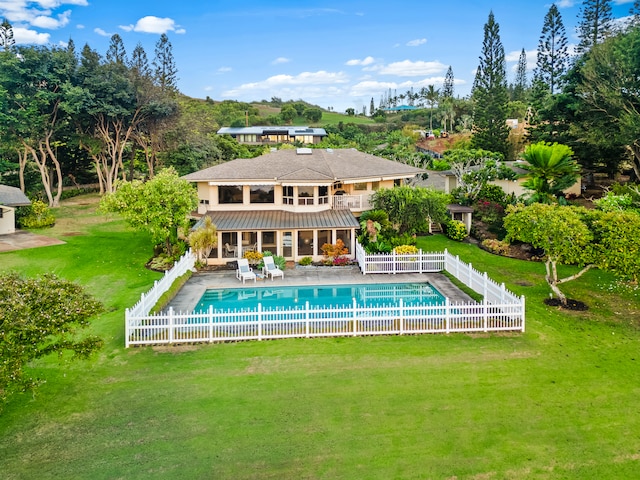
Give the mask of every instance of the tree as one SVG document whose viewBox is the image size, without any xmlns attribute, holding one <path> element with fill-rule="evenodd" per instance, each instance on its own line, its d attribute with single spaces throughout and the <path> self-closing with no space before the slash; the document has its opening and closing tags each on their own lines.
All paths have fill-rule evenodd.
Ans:
<svg viewBox="0 0 640 480">
<path fill-rule="evenodd" d="M 12 26 L 7 19 L 3 19 L 2 23 L 0 25 L 0 46 L 5 50 L 3 51 L 8 52 L 12 50 L 15 44 L 14 34 Z"/>
<path fill-rule="evenodd" d="M 172 46 L 167 35 L 163 33 L 155 46 L 155 57 L 153 61 L 155 81 L 160 88 L 162 92 L 173 92 L 177 90 L 177 69 L 173 55 Z"/>
<path fill-rule="evenodd" d="M 576 53 L 581 55 L 587 52 L 594 46 L 602 42 L 612 33 L 613 23 L 611 4 L 611 0 L 584 0 L 580 9 L 579 17 L 578 32 L 579 42 L 576 48 Z"/>
<path fill-rule="evenodd" d="M 443 223 L 447 218 L 447 208 L 450 198 L 447 194 L 429 188 L 402 186 L 389 189 L 380 189 L 373 194 L 371 198 L 372 207 L 376 210 L 383 210 L 387 212 L 390 221 L 400 234 L 426 232 L 430 221 L 437 223 Z"/>
<path fill-rule="evenodd" d="M 591 145 L 599 145 L 605 142 L 613 142 L 624 147 L 629 153 L 636 176 L 640 179 L 640 76 L 640 28 L 633 28 L 619 34 L 592 48 L 580 70 L 581 76 L 577 91 L 578 96 L 581 100 L 585 116 L 588 120 L 601 119 L 600 123 L 607 127 L 595 137 L 586 137 Z"/>
<path fill-rule="evenodd" d="M 217 244 L 218 240 L 216 227 L 212 222 L 211 217 L 207 216 L 206 215 L 201 226 L 190 233 L 188 237 L 188 242 L 195 253 L 199 262 L 205 264 L 207 258 L 208 258 L 211 251 Z"/>
<path fill-rule="evenodd" d="M 115 34 L 111 37 L 109 47 L 106 54 L 106 58 L 108 62 L 119 64 L 123 66 L 127 64 L 127 57 L 125 48 L 122 39 L 119 34 Z"/>
<path fill-rule="evenodd" d="M 308 120 L 313 123 L 315 123 L 319 122 L 322 118 L 322 111 L 320 108 L 314 107 L 308 107 L 310 108 L 306 108 L 303 112 L 303 116 Z"/>
<path fill-rule="evenodd" d="M 372 116 L 374 115 L 375 111 L 375 105 L 373 97 L 371 97 L 369 112 L 369 115 Z"/>
<path fill-rule="evenodd" d="M 566 72 L 569 58 L 567 48 L 568 43 L 565 28 L 559 11 L 555 4 L 552 4 L 545 17 L 541 34 L 538 45 L 535 77 L 546 85 L 549 93 L 553 95 L 561 85 L 562 80 Z"/>
<path fill-rule="evenodd" d="M 169 256 L 173 256 L 173 247 L 176 243 L 178 238 L 178 229 L 188 227 L 188 215 L 197 208 L 198 200 L 196 191 L 190 183 L 181 179 L 173 168 L 168 168 L 161 171 L 152 179 L 146 182 L 136 181 L 119 183 L 115 192 L 104 196 L 100 203 L 100 207 L 103 212 L 120 213 L 131 227 L 142 231 L 146 231 L 150 234 L 155 245 L 164 244 L 164 249 Z"/>
<path fill-rule="evenodd" d="M 520 167 L 529 171 L 528 178 L 522 185 L 527 189 L 532 191 L 531 200 L 535 202 L 552 203 L 563 195 L 563 191 L 575 184 L 580 174 L 580 165 L 572 158 L 573 150 L 566 145 L 555 143 L 537 142 L 539 143 L 529 145 L 525 150 L 522 157 L 528 162 Z"/>
<path fill-rule="evenodd" d="M 295 108 L 290 104 L 285 104 L 282 108 L 280 112 L 280 115 L 283 120 L 284 121 L 291 124 L 296 117 L 297 115 L 297 112 Z"/>
<path fill-rule="evenodd" d="M 527 65 L 526 52 L 523 47 L 519 57 L 515 78 L 511 90 L 511 100 L 514 102 L 524 102 L 526 93 L 528 88 L 527 73 Z"/>
<path fill-rule="evenodd" d="M 453 98 L 454 94 L 454 78 L 453 71 L 451 66 L 449 66 L 444 79 L 442 91 L 442 98 L 445 99 Z"/>
<path fill-rule="evenodd" d="M 640 26 L 640 0 L 635 0 L 634 3 L 630 9 L 629 13 L 631 17 L 631 21 L 630 26 L 635 27 Z"/>
<path fill-rule="evenodd" d="M 616 275 L 629 280 L 637 284 L 640 277 L 640 213 L 628 210 L 626 211 L 616 211 L 604 212 L 596 216 L 593 227 L 598 266 L 603 269 L 613 271 Z"/>
<path fill-rule="evenodd" d="M 434 85 L 428 85 L 426 89 L 423 93 L 424 97 L 429 105 L 430 119 L 430 130 L 433 130 L 432 120 L 433 118 L 433 108 L 438 102 L 440 94 L 439 89 L 435 89 Z"/>
<path fill-rule="evenodd" d="M 355 109 L 353 108 L 347 108 L 346 110 L 345 108 L 345 113 L 349 116 L 354 116 L 355 114 Z"/>
<path fill-rule="evenodd" d="M 594 253 L 591 245 L 593 236 L 587 225 L 583 222 L 581 216 L 575 208 L 556 205 L 549 205 L 536 203 L 528 206 L 520 205 L 507 207 L 507 215 L 503 221 L 503 225 L 507 232 L 506 240 L 511 242 L 515 240 L 531 244 L 535 248 L 543 249 L 545 253 L 546 280 L 551 289 L 564 305 L 568 303 L 564 293 L 560 290 L 559 285 L 578 278 L 594 266 Z M 577 265 L 582 267 L 578 273 L 564 278 L 558 278 L 558 264 Z"/>
<path fill-rule="evenodd" d="M 506 123 L 507 113 L 508 93 L 506 83 L 505 56 L 499 33 L 499 26 L 495 21 L 492 11 L 484 28 L 484 36 L 482 52 L 473 87 L 472 98 L 474 105 L 472 147 L 501 153 L 506 157 L 508 152 L 508 141 L 509 129 Z"/>
<path fill-rule="evenodd" d="M 81 336 L 80 331 L 90 325 L 90 319 L 103 310 L 102 305 L 91 297 L 78 285 L 58 278 L 54 275 L 48 274 L 35 278 L 25 278 L 15 273 L 0 275 L 0 365 L 0 399 L 4 399 L 12 392 L 24 391 L 37 385 L 39 381 L 25 374 L 24 367 L 31 361 L 53 353 L 61 354 L 67 351 L 73 352 L 76 358 L 85 358 L 102 346 L 102 340 L 95 336 Z"/>
<path fill-rule="evenodd" d="M 469 205 L 477 200 L 479 194 L 488 182 L 494 179 L 513 179 L 517 176 L 510 168 L 500 163 L 504 158 L 502 154 L 479 149 L 453 149 L 445 152 L 444 156 L 445 160 L 449 162 L 451 170 L 456 178 L 458 187 L 457 188 L 458 192 L 456 200 Z"/>
</svg>

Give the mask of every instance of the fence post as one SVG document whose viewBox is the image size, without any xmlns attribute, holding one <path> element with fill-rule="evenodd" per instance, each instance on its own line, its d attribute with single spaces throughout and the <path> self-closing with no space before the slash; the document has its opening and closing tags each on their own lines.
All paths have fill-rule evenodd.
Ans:
<svg viewBox="0 0 640 480">
<path fill-rule="evenodd" d="M 125 348 L 128 348 L 130 345 L 130 319 L 129 321 L 130 313 L 129 308 L 125 308 Z"/>
<path fill-rule="evenodd" d="M 488 275 L 486 271 L 484 272 L 483 281 L 483 295 L 485 299 L 487 298 L 488 286 Z"/>
<path fill-rule="evenodd" d="M 505 299 L 506 291 L 505 282 L 501 283 L 501 295 L 500 302 L 501 304 L 505 304 Z"/>
<path fill-rule="evenodd" d="M 208 313 L 209 333 L 209 343 L 213 342 L 213 305 L 209 305 Z"/>
<path fill-rule="evenodd" d="M 445 297 L 445 333 L 450 333 L 450 314 L 451 306 L 450 301 L 448 297 Z"/>
<path fill-rule="evenodd" d="M 401 297 L 399 300 L 399 334 L 403 336 L 404 330 L 404 315 L 403 300 Z"/>
<path fill-rule="evenodd" d="M 173 307 L 170 307 L 169 310 L 168 320 L 169 330 L 169 343 L 173 343 L 174 337 L 174 333 L 173 329 L 174 323 L 174 314 Z"/>
<path fill-rule="evenodd" d="M 483 300 L 483 329 L 485 333 L 488 331 L 488 322 L 487 305 L 487 301 L 486 296 Z"/>
<path fill-rule="evenodd" d="M 522 322 L 522 326 L 521 331 L 524 332 L 525 332 L 525 296 L 523 295 L 522 294 L 521 299 L 522 317 L 521 315 Z"/>
<path fill-rule="evenodd" d="M 448 249 L 445 248 L 443 256 L 443 266 L 445 271 L 448 271 L 447 267 L 448 267 L 449 260 Z"/>
<path fill-rule="evenodd" d="M 357 316 L 356 318 L 357 312 L 357 303 L 356 298 L 353 298 L 352 308 L 353 326 L 353 336 L 357 336 Z"/>
<path fill-rule="evenodd" d="M 258 302 L 257 309 L 257 313 L 258 333 L 258 340 L 261 341 L 262 339 L 262 304 Z"/>
<path fill-rule="evenodd" d="M 396 274 L 397 261 L 397 257 L 395 249 L 393 249 L 392 252 L 393 271 L 393 274 Z"/>
</svg>

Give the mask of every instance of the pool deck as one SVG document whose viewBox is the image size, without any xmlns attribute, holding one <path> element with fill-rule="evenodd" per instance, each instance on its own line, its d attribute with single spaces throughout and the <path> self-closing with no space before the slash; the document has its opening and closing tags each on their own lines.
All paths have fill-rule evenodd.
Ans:
<svg viewBox="0 0 640 480">
<path fill-rule="evenodd" d="M 445 276 L 439 273 L 383 274 L 377 274 L 363 275 L 357 267 L 347 268 L 289 269 L 285 270 L 284 278 L 268 279 L 258 279 L 255 283 L 249 280 L 244 284 L 236 278 L 234 271 L 205 272 L 195 273 L 186 283 L 166 308 L 172 307 L 176 312 L 191 312 L 207 289 L 246 288 L 256 287 L 271 288 L 275 285 L 292 286 L 368 284 L 393 283 L 428 283 L 432 285 L 453 303 L 474 303 L 473 299 L 459 289 Z"/>
</svg>

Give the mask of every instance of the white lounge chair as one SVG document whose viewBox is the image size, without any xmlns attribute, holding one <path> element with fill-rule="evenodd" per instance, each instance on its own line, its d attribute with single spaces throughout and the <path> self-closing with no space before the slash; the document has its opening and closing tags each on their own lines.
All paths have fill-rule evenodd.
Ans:
<svg viewBox="0 0 640 480">
<path fill-rule="evenodd" d="M 256 275 L 253 271 L 249 265 L 248 260 L 243 258 L 244 259 L 238 259 L 237 264 L 238 262 L 238 267 L 236 271 L 236 276 L 240 281 L 241 279 L 244 285 L 246 279 L 253 279 L 254 283 L 256 282 Z"/>
<path fill-rule="evenodd" d="M 284 278 L 284 272 L 278 267 L 275 265 L 272 255 L 263 257 L 264 266 L 262 269 L 263 274 L 267 276 L 267 277 L 271 276 L 272 282 L 275 276 L 277 276 Z"/>
</svg>

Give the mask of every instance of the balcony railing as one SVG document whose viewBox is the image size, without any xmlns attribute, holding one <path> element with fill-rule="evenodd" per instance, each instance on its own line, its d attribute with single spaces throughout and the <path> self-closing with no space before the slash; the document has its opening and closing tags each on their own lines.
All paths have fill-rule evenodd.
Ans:
<svg viewBox="0 0 640 480">
<path fill-rule="evenodd" d="M 368 199 L 368 195 L 334 195 L 332 198 L 332 209 L 345 209 L 361 211 L 370 209 L 370 206 Z"/>
</svg>

